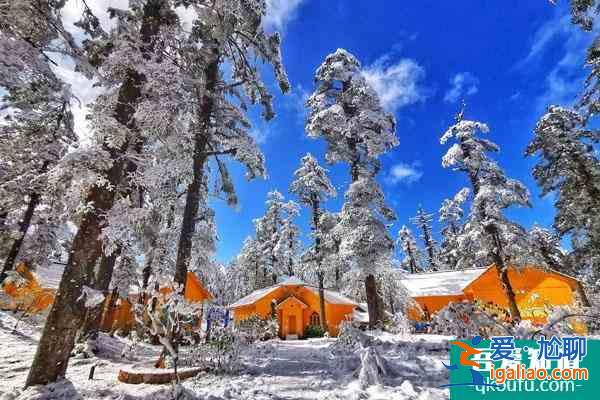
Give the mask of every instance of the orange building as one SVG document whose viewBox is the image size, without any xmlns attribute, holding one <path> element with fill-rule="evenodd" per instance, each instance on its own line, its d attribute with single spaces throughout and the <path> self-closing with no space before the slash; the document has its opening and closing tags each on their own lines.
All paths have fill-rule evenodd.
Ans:
<svg viewBox="0 0 600 400">
<path fill-rule="evenodd" d="M 7 296 L 4 301 L 0 301 L 0 307 L 6 309 L 20 311 L 26 314 L 34 314 L 44 310 L 53 303 L 57 286 L 51 285 L 44 285 L 28 267 L 25 263 L 19 263 L 15 269 L 14 276 L 6 279 L 2 288 Z"/>
<path fill-rule="evenodd" d="M 433 314 L 452 302 L 471 301 L 478 301 L 482 303 L 490 303 L 508 310 L 508 301 L 504 293 L 496 268 L 492 265 L 486 268 L 411 274 L 400 281 L 408 290 L 411 297 L 415 300 L 419 307 L 411 307 L 408 311 L 409 318 L 416 320 L 427 320 Z M 554 307 L 572 305 L 578 300 L 586 306 L 587 302 L 580 282 L 574 278 L 556 271 L 532 266 L 527 266 L 518 269 L 510 267 L 508 273 L 508 277 L 515 293 L 516 301 L 522 318 L 538 322 L 544 322 L 550 312 Z"/>
<path fill-rule="evenodd" d="M 16 269 L 17 279 L 7 280 L 3 286 L 7 300 L 0 302 L 0 308 L 22 311 L 28 314 L 33 314 L 44 311 L 52 304 L 61 279 L 64 266 L 60 264 L 53 264 L 45 267 L 41 267 L 34 273 L 22 262 Z M 104 315 L 102 322 L 101 330 L 107 331 L 123 330 L 127 331 L 135 327 L 135 320 L 133 306 L 139 299 L 139 294 L 133 293 L 127 298 L 118 298 L 111 302 L 109 293 L 104 302 Z M 192 272 L 188 272 L 184 296 L 191 303 L 207 301 L 213 298 L 212 294 L 206 289 L 196 275 Z M 170 292 L 170 288 L 161 288 L 160 291 L 164 296 Z"/>
<path fill-rule="evenodd" d="M 291 277 L 276 285 L 255 291 L 232 304 L 228 307 L 233 311 L 234 322 L 238 322 L 254 315 L 266 319 L 275 313 L 279 322 L 280 338 L 296 338 L 304 336 L 304 332 L 307 327 L 312 325 L 316 326 L 320 325 L 319 300 L 318 289 L 305 283 L 296 277 Z M 346 297 L 334 291 L 325 290 L 325 313 L 328 330 L 330 335 L 337 336 L 340 323 L 345 320 L 351 320 L 358 304 Z"/>
</svg>

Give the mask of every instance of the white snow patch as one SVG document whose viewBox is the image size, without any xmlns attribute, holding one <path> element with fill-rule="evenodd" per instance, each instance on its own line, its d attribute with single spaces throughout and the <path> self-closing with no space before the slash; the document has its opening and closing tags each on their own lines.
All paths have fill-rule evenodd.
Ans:
<svg viewBox="0 0 600 400">
<path fill-rule="evenodd" d="M 487 270 L 487 268 L 478 268 L 476 269 L 471 269 L 455 271 L 434 272 L 411 274 L 405 275 L 401 282 L 407 289 L 411 297 L 428 296 L 459 295 L 463 293 L 463 289 Z"/>
</svg>

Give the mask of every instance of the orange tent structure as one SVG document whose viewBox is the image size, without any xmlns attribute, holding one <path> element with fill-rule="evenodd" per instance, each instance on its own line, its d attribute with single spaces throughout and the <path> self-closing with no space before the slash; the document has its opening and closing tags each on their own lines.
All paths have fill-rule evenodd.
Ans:
<svg viewBox="0 0 600 400">
<path fill-rule="evenodd" d="M 56 291 L 60 282 L 64 266 L 56 263 L 46 267 L 40 267 L 35 273 L 30 270 L 24 262 L 17 266 L 15 273 L 18 274 L 18 279 L 8 279 L 2 287 L 8 300 L 0 303 L 1 308 L 21 311 L 32 314 L 44 311 L 53 303 Z M 127 298 L 117 298 L 112 301 L 110 294 L 105 298 L 101 330 L 106 331 L 124 330 L 129 332 L 135 325 L 135 320 L 133 306 L 139 299 L 138 294 L 132 294 Z M 210 300 L 214 297 L 203 285 L 194 272 L 188 272 L 184 296 L 188 301 L 193 303 Z M 171 288 L 161 288 L 160 291 L 164 296 L 170 292 Z"/>
<path fill-rule="evenodd" d="M 496 267 L 493 265 L 487 268 L 412 274 L 406 276 L 401 282 L 408 290 L 411 297 L 415 300 L 419 307 L 411 307 L 408 311 L 409 318 L 416 320 L 427 320 L 433 314 L 452 302 L 471 301 L 478 301 L 485 304 L 492 304 L 501 308 L 507 309 L 508 305 Z M 549 313 L 554 307 L 573 305 L 578 300 L 585 306 L 587 302 L 580 282 L 574 278 L 556 271 L 532 266 L 527 266 L 520 268 L 509 267 L 508 276 L 515 293 L 516 302 L 523 319 L 527 319 L 537 323 L 545 322 Z"/>
<path fill-rule="evenodd" d="M 309 326 L 320 326 L 319 300 L 318 289 L 305 283 L 296 277 L 291 277 L 276 285 L 255 291 L 232 304 L 228 308 L 232 310 L 234 321 L 238 322 L 255 315 L 264 319 L 268 318 L 275 313 L 279 323 L 279 337 L 284 338 L 294 338 L 304 336 L 305 329 Z M 352 319 L 354 311 L 357 307 L 357 303 L 334 291 L 325 290 L 325 313 L 329 334 L 336 337 L 339 332 L 339 326 L 342 321 Z"/>
<path fill-rule="evenodd" d="M 34 314 L 44 310 L 52 304 L 54 300 L 56 287 L 45 287 L 35 274 L 29 269 L 25 263 L 19 263 L 15 269 L 13 278 L 8 278 L 2 286 L 8 301 L 2 302 L 0 308 L 21 311 L 27 314 Z"/>
<path fill-rule="evenodd" d="M 119 298 L 112 302 L 109 295 L 105 300 L 103 312 L 104 316 L 102 320 L 101 330 L 106 331 L 112 331 L 121 330 L 126 332 L 132 329 L 136 324 L 133 305 L 139 301 L 139 294 L 130 294 L 128 299 Z M 184 298 L 191 303 L 199 303 L 213 299 L 213 295 L 206 289 L 195 273 L 188 271 L 187 274 L 186 285 L 184 291 Z M 170 287 L 164 287 L 158 290 L 164 297 L 173 291 Z"/>
</svg>

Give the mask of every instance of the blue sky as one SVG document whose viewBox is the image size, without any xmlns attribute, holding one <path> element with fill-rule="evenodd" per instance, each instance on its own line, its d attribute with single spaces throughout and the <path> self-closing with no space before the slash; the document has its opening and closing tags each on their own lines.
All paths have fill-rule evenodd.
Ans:
<svg viewBox="0 0 600 400">
<path fill-rule="evenodd" d="M 439 144 L 439 137 L 450 124 L 462 97 L 467 101 L 466 117 L 487 122 L 491 129 L 490 138 L 502 147 L 496 158 L 509 175 L 524 182 L 531 190 L 533 208 L 509 210 L 509 215 L 528 227 L 535 223 L 550 227 L 554 215 L 552 198 L 539 198 L 539 191 L 531 177 L 532 160 L 522 158 L 536 122 L 549 103 L 572 104 L 582 86 L 586 71 L 583 67 L 584 51 L 591 38 L 571 25 L 565 1 L 557 7 L 546 1 L 469 1 L 447 2 L 424 0 L 417 2 L 296 0 L 279 9 L 277 17 L 269 19 L 272 26 L 283 30 L 283 58 L 294 91 L 286 96 L 277 95 L 275 103 L 277 117 L 268 124 L 255 119 L 255 133 L 266 156 L 269 180 L 245 182 L 241 169 L 234 167 L 240 203 L 239 210 L 231 210 L 221 203 L 215 203 L 220 240 L 217 258 L 225 263 L 237 254 L 245 237 L 253 233 L 252 220 L 262 215 L 267 192 L 275 188 L 293 200 L 288 190 L 294 171 L 305 152 L 311 152 L 324 164 L 324 143 L 306 138 L 304 130 L 305 113 L 302 102 L 313 89 L 313 73 L 326 55 L 338 48 L 345 48 L 357 56 L 367 71 L 369 77 L 397 118 L 400 146 L 384 157 L 380 181 L 390 204 L 396 210 L 398 219 L 390 229 L 394 236 L 415 212 L 419 204 L 432 213 L 437 211 L 443 199 L 454 195 L 466 182 L 462 174 L 441 168 L 441 158 L 447 148 Z M 347 165 L 328 166 L 340 196 L 325 206 L 332 210 L 339 210 L 349 178 Z M 304 208 L 298 221 L 308 241 L 308 211 Z"/>
<path fill-rule="evenodd" d="M 264 213 L 264 204 L 268 191 L 276 189 L 293 200 L 288 189 L 301 157 L 309 151 L 324 164 L 324 141 L 307 139 L 304 130 L 305 117 L 304 100 L 312 92 L 314 71 L 328 54 L 341 47 L 351 52 L 362 62 L 367 77 L 396 118 L 400 146 L 382 158 L 383 166 L 379 178 L 389 204 L 395 209 L 398 219 L 390 229 L 392 235 L 414 215 L 420 203 L 428 212 L 436 212 L 444 199 L 452 196 L 468 183 L 461 174 L 441 168 L 441 158 L 448 147 L 439 145 L 439 137 L 452 122 L 462 97 L 467 101 L 466 117 L 487 122 L 491 129 L 490 138 L 502 147 L 496 159 L 509 175 L 524 182 L 531 190 L 533 208 L 509 210 L 508 214 L 528 228 L 535 223 L 550 227 L 554 216 L 552 196 L 542 199 L 530 173 L 535 160 L 522 158 L 536 122 L 549 104 L 571 105 L 580 91 L 587 72 L 583 66 L 584 53 L 592 37 L 570 24 L 567 0 L 559 0 L 556 7 L 546 0 L 511 1 L 473 0 L 454 1 L 424 0 L 413 2 L 373 0 L 266 0 L 269 6 L 265 25 L 268 30 L 280 30 L 283 35 L 283 58 L 293 90 L 284 96 L 279 93 L 267 67 L 265 77 L 275 96 L 276 118 L 268 123 L 260 120 L 258 109 L 252 109 L 253 131 L 266 157 L 269 179 L 247 182 L 239 165 L 231 164 L 240 202 L 237 211 L 214 199 L 219 237 L 217 259 L 225 263 L 237 255 L 245 237 L 254 233 L 253 220 Z M 93 101 L 101 89 L 95 88 L 66 61 L 55 69 L 85 105 Z M 349 180 L 348 167 L 342 164 L 327 167 L 340 196 L 326 204 L 326 208 L 336 211 L 340 209 Z M 96 0 L 88 3 L 106 28 L 112 25 L 106 13 L 106 6 L 127 8 L 127 0 Z M 81 13 L 80 0 L 69 0 L 63 12 L 67 28 L 78 34 L 73 24 Z M 75 106 L 75 121 L 80 137 L 86 138 L 85 107 Z M 304 233 L 303 240 L 309 241 L 308 211 L 304 209 L 298 221 Z M 188 24 L 193 16 L 180 10 L 184 21 Z M 438 237 L 440 226 L 433 227 Z"/>
</svg>

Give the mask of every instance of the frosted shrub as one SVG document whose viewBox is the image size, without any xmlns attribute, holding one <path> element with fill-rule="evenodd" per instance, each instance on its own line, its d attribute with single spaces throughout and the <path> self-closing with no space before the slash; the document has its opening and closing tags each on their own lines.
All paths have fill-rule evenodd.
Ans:
<svg viewBox="0 0 600 400">
<path fill-rule="evenodd" d="M 393 316 L 389 322 L 387 329 L 390 333 L 396 334 L 404 336 L 410 334 L 412 331 L 412 326 L 410 322 L 403 313 L 398 313 Z"/>
<path fill-rule="evenodd" d="M 244 339 L 246 343 L 252 343 L 258 341 L 258 340 L 263 341 L 269 340 L 277 337 L 279 329 L 278 319 L 272 318 L 263 319 L 256 315 L 253 315 L 248 318 L 239 322 L 237 326 L 240 336 Z"/>
<path fill-rule="evenodd" d="M 485 338 L 496 335 L 503 335 L 511 333 L 507 317 L 506 311 L 498 307 L 491 305 L 484 305 L 477 303 L 464 302 L 460 303 L 451 303 L 442 309 L 433 317 L 432 324 L 432 333 L 448 335 L 454 336 L 460 338 L 469 338 L 475 336 L 481 336 Z"/>
<path fill-rule="evenodd" d="M 340 326 L 339 334 L 338 336 L 337 347 L 352 350 L 363 347 L 369 342 L 369 337 L 361 330 L 350 321 L 343 321 Z"/>
<path fill-rule="evenodd" d="M 213 372 L 224 373 L 232 373 L 238 371 L 241 351 L 245 343 L 245 339 L 237 332 L 230 327 L 214 326 L 211 331 L 210 339 L 205 343 L 193 347 L 191 353 L 186 357 L 185 364 L 189 366 L 197 366 L 207 368 Z"/>
</svg>

